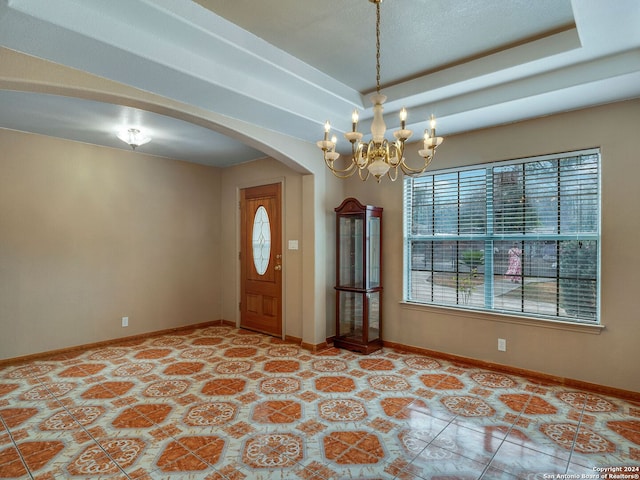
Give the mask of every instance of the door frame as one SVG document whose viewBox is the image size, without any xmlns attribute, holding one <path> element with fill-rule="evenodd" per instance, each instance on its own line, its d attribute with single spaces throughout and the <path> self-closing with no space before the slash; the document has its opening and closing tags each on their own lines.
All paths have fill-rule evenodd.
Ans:
<svg viewBox="0 0 640 480">
<path fill-rule="evenodd" d="M 241 226 L 241 190 L 251 188 L 274 184 L 280 184 L 281 196 L 280 214 L 281 224 L 282 280 L 281 298 L 282 318 L 281 317 L 282 328 L 281 339 L 285 341 L 286 325 L 286 291 L 287 263 L 285 245 L 286 218 L 285 213 L 286 190 L 285 187 L 285 177 L 276 177 L 271 179 L 250 181 L 236 185 L 235 231 L 236 233 L 235 246 L 236 270 L 235 323 L 236 328 L 240 328 L 241 320 L 241 314 L 239 306 L 241 299 L 241 289 L 242 273 L 241 268 L 240 253 L 242 249 Z"/>
</svg>

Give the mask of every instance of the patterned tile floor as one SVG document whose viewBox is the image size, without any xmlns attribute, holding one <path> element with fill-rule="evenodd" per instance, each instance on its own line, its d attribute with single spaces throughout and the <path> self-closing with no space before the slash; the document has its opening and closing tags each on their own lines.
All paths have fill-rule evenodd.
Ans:
<svg viewBox="0 0 640 480">
<path fill-rule="evenodd" d="M 274 479 L 313 480 L 340 479 L 544 479 L 567 473 L 594 479 L 595 467 L 629 467 L 632 474 L 640 464 L 640 404 L 559 386 L 541 384 L 526 379 L 388 349 L 366 356 L 334 348 L 315 354 L 273 338 L 224 326 L 209 326 L 0 368 L 0 478 L 70 479 L 79 478 L 120 479 Z"/>
</svg>

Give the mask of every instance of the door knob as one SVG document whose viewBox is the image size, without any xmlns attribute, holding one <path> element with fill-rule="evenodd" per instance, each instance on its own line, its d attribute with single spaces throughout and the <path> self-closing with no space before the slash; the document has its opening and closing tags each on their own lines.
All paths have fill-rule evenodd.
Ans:
<svg viewBox="0 0 640 480">
<path fill-rule="evenodd" d="M 277 271 L 278 271 L 282 270 L 282 266 L 278 264 L 279 265 L 275 265 L 274 269 Z"/>
</svg>

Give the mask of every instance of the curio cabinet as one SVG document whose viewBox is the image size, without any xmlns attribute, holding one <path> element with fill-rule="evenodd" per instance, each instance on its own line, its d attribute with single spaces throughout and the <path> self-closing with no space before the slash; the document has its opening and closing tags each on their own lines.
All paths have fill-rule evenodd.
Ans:
<svg viewBox="0 0 640 480">
<path fill-rule="evenodd" d="M 367 354 L 382 348 L 381 328 L 382 324 L 381 310 L 382 294 L 381 270 L 382 224 L 382 208 L 362 204 L 354 198 L 347 198 L 339 207 L 335 208 L 337 225 L 336 266 L 336 333 L 333 346 L 352 350 Z"/>
</svg>

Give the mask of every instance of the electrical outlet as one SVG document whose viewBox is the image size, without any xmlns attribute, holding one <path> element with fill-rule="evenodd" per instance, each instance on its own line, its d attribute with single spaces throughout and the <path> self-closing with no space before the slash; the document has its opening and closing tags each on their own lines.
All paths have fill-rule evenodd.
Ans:
<svg viewBox="0 0 640 480">
<path fill-rule="evenodd" d="M 503 339 L 499 338 L 498 341 L 498 350 L 503 352 L 506 351 L 506 339 Z"/>
<path fill-rule="evenodd" d="M 127 317 L 122 317 L 122 327 L 128 327 L 129 318 Z"/>
</svg>

